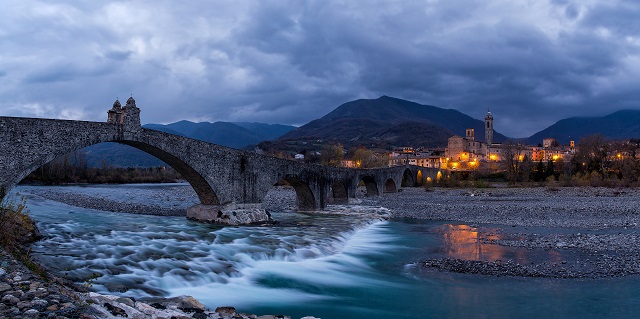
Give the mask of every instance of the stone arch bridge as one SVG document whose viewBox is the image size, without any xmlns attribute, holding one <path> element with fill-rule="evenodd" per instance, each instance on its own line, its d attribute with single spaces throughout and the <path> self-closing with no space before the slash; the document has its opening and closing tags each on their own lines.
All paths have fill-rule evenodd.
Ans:
<svg viewBox="0 0 640 319">
<path fill-rule="evenodd" d="M 191 185 L 197 194 L 202 205 L 211 205 L 216 209 L 227 205 L 260 204 L 269 190 L 277 183 L 283 180 L 289 183 L 296 191 L 298 210 L 321 210 L 328 204 L 346 203 L 349 198 L 355 197 L 356 189 L 362 181 L 367 187 L 367 196 L 376 196 L 386 192 L 395 192 L 402 186 L 415 186 L 417 178 L 435 178 L 438 170 L 412 166 L 403 166 L 374 169 L 350 169 L 303 163 L 261 155 L 140 127 L 139 112 L 132 97 L 124 108 L 119 108 L 119 101 L 109 112 L 109 122 L 95 122 L 11 117 L 0 117 L 0 198 L 4 197 L 15 185 L 32 172 L 57 157 L 91 145 L 106 142 L 115 142 L 135 147 L 160 159 L 178 171 Z"/>
</svg>

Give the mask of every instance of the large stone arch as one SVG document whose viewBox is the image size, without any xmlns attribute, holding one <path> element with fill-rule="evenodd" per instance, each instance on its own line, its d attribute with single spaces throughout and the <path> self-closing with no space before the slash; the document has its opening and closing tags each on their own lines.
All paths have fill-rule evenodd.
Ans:
<svg viewBox="0 0 640 319">
<path fill-rule="evenodd" d="M 143 151 L 161 160 L 169 165 L 179 173 L 192 187 L 198 196 L 201 204 L 208 205 L 219 205 L 220 203 L 215 192 L 203 176 L 186 163 L 177 157 L 161 149 L 151 145 L 134 141 L 121 141 L 120 143 L 134 147 Z"/>
<path fill-rule="evenodd" d="M 201 204 L 210 205 L 218 205 L 219 201 L 215 192 L 206 180 L 200 174 L 187 164 L 175 156 L 165 151 L 151 145 L 139 142 L 131 141 L 116 141 L 119 143 L 131 146 L 141 150 L 161 160 L 166 163 L 178 172 L 192 187 L 198 196 Z M 88 146 L 102 143 L 103 142 L 101 142 L 85 145 L 87 143 L 80 143 L 77 145 L 71 145 L 63 148 L 59 151 L 54 153 L 49 153 L 42 157 L 35 160 L 29 167 L 18 174 L 12 185 L 16 185 L 23 179 L 40 167 L 52 161 L 57 157 L 69 154 Z M 115 141 L 104 141 L 107 142 L 117 142 Z"/>
<path fill-rule="evenodd" d="M 144 141 L 137 141 L 135 137 L 140 134 L 128 134 L 115 125 L 105 123 L 57 120 L 14 118 L 0 117 L 0 134 L 5 141 L 2 145 L 9 156 L 0 156 L 0 198 L 4 197 L 10 190 L 28 175 L 40 167 L 60 156 L 72 153 L 85 147 L 106 142 L 116 142 L 132 146 L 148 153 L 160 159 L 178 171 L 191 185 L 198 195 L 202 204 L 215 205 L 219 203 L 215 190 L 207 181 L 203 175 L 182 159 L 168 151 Z"/>
</svg>

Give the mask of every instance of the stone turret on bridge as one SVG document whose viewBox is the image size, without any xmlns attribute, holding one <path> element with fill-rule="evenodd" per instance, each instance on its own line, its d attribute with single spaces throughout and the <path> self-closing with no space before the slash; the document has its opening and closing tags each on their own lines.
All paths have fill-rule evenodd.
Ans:
<svg viewBox="0 0 640 319">
<path fill-rule="evenodd" d="M 125 106 L 123 108 L 117 98 L 112 107 L 108 112 L 108 116 L 107 123 L 116 125 L 122 127 L 122 131 L 127 132 L 139 132 L 141 129 L 140 113 L 140 109 L 136 105 L 135 99 L 131 96 L 127 101 Z"/>
<path fill-rule="evenodd" d="M 122 124 L 123 122 L 123 112 L 121 104 L 117 98 L 116 100 L 113 104 L 112 108 L 108 112 L 108 120 L 107 122 L 111 124 Z"/>
<path fill-rule="evenodd" d="M 160 159 L 180 173 L 191 185 L 199 197 L 201 204 L 197 209 L 217 213 L 227 208 L 256 208 L 261 204 L 268 191 L 277 183 L 285 181 L 295 189 L 298 209 L 303 210 L 323 209 L 329 203 L 347 203 L 349 198 L 355 197 L 356 189 L 361 182 L 365 184 L 368 196 L 376 196 L 386 192 L 395 192 L 400 186 L 415 186 L 418 179 L 430 177 L 435 180 L 438 170 L 414 166 L 402 166 L 374 169 L 351 169 L 303 163 L 261 155 L 140 127 L 140 110 L 131 96 L 123 108 L 117 100 L 108 114 L 107 122 L 95 122 L 5 117 L 0 118 L 0 198 L 31 172 L 58 157 L 91 145 L 106 142 L 115 142 L 135 147 Z"/>
</svg>

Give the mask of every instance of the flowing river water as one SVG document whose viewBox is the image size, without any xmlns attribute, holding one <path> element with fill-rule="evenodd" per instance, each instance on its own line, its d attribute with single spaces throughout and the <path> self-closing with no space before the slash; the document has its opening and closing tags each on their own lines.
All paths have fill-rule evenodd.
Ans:
<svg viewBox="0 0 640 319">
<path fill-rule="evenodd" d="M 294 318 L 310 315 L 321 318 L 529 318 L 552 317 L 575 318 L 635 318 L 640 305 L 640 281 L 637 277 L 579 280 L 480 276 L 425 270 L 415 263 L 430 257 L 444 256 L 454 258 L 490 260 L 512 258 L 524 263 L 529 258 L 569 258 L 553 251 L 536 252 L 479 243 L 478 232 L 492 232 L 496 229 L 443 221 L 387 220 L 358 219 L 351 215 L 310 215 L 291 212 L 273 213 L 277 220 L 286 221 L 286 226 L 221 227 L 189 221 L 183 217 L 166 217 L 108 212 L 75 207 L 27 194 L 30 187 L 20 186 L 16 190 L 26 197 L 30 214 L 46 237 L 33 246 L 33 253 L 43 264 L 65 277 L 90 287 L 96 292 L 141 298 L 192 295 L 208 307 L 233 306 L 245 313 L 290 315 Z M 84 191 L 107 197 L 126 186 L 87 187 Z M 140 201 L 159 201 L 151 198 L 135 198 Z"/>
</svg>

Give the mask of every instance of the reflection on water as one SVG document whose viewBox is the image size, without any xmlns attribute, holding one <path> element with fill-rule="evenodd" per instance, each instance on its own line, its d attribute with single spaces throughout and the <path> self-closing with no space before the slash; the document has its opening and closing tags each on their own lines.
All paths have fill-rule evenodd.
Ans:
<svg viewBox="0 0 640 319">
<path fill-rule="evenodd" d="M 556 249 L 537 249 L 533 250 L 523 247 L 502 246 L 495 243 L 504 240 L 523 240 L 520 235 L 505 233 L 504 229 L 498 228 L 478 227 L 462 224 L 444 224 L 437 228 L 436 233 L 440 235 L 442 242 L 442 246 L 440 252 L 447 257 L 456 259 L 482 261 L 503 261 L 510 260 L 516 263 L 521 264 L 541 263 L 558 264 L 567 261 L 570 255 L 577 259 L 577 253 L 570 251 L 565 251 L 561 252 Z"/>
<path fill-rule="evenodd" d="M 470 260 L 493 261 L 505 258 L 506 251 L 505 247 L 485 243 L 486 240 L 499 240 L 500 236 L 495 229 L 489 229 L 486 233 L 481 233 L 478 228 L 462 224 L 460 225 L 446 224 L 439 227 L 438 232 L 443 236 L 443 249 L 445 254 L 449 257 L 459 259 Z"/>
</svg>

